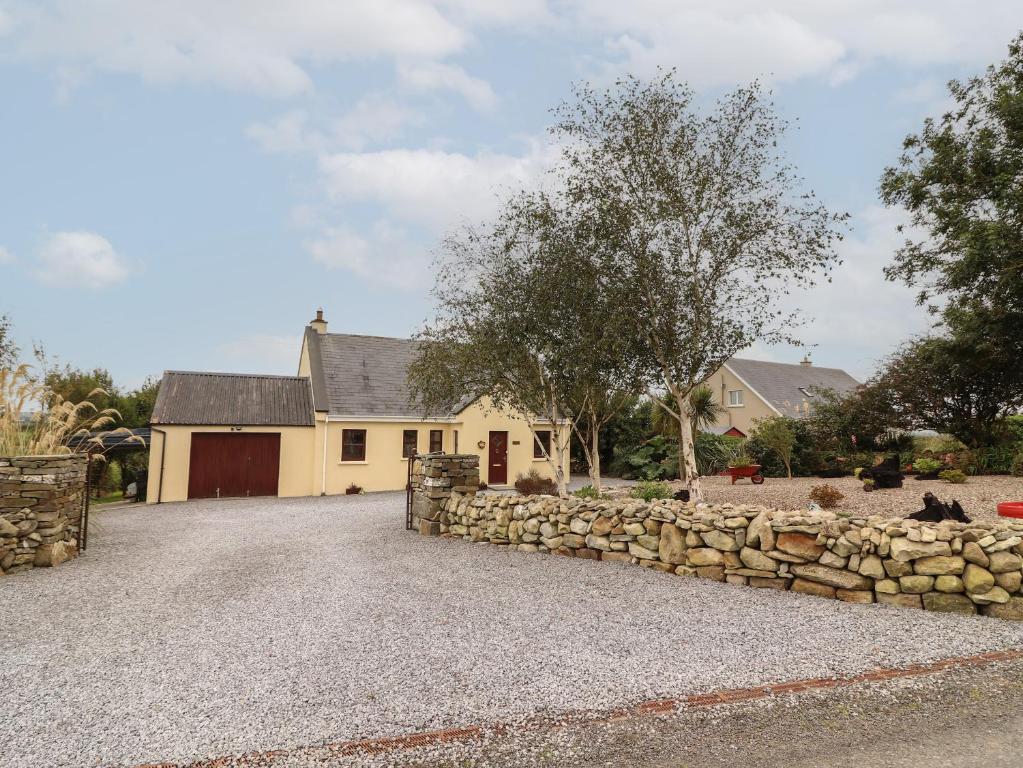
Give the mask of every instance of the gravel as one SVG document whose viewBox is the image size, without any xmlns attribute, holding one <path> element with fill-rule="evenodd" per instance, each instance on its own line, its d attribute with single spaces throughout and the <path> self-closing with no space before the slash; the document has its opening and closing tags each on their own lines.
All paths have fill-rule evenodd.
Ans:
<svg viewBox="0 0 1023 768">
<path fill-rule="evenodd" d="M 787 509 L 805 508 L 809 501 L 809 493 L 812 486 L 828 484 L 838 488 L 845 497 L 839 504 L 838 510 L 862 514 L 879 514 L 900 517 L 923 508 L 922 496 L 927 490 L 944 500 L 958 499 L 972 519 L 997 519 L 997 502 L 1023 499 L 1023 477 L 999 476 L 972 476 L 965 484 L 953 485 L 939 480 L 929 481 L 918 481 L 911 476 L 906 478 L 902 489 L 884 489 L 868 493 L 863 491 L 862 483 L 850 476 L 836 479 L 808 478 L 766 478 L 764 483 L 758 486 L 742 479 L 732 486 L 729 478 L 715 477 L 703 478 L 706 500 L 713 503 L 757 504 Z"/>
<path fill-rule="evenodd" d="M 206 757 L 584 710 L 601 710 L 649 699 L 787 680 L 837 675 L 1022 645 L 1023 626 L 998 620 L 849 604 L 662 574 L 633 566 L 513 552 L 486 544 L 420 537 L 403 530 L 404 495 L 198 502 L 108 510 L 95 515 L 88 552 L 72 564 L 0 578 L 0 648 L 0 766 L 116 765 Z"/>
</svg>

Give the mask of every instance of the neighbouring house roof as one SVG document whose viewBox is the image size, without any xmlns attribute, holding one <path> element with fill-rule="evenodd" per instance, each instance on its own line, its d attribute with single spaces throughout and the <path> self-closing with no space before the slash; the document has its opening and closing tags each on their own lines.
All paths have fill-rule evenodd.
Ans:
<svg viewBox="0 0 1023 768">
<path fill-rule="evenodd" d="M 813 391 L 825 389 L 842 394 L 850 392 L 861 384 L 842 369 L 821 367 L 813 365 L 790 364 L 733 358 L 726 363 L 727 368 L 750 387 L 754 392 L 783 415 L 798 418 L 806 415 L 806 403 L 812 408 L 814 402 Z"/>
<path fill-rule="evenodd" d="M 736 427 L 727 425 L 714 424 L 708 426 L 700 427 L 699 431 L 720 436 L 729 435 L 729 436 L 746 437 L 745 433 Z"/>
<path fill-rule="evenodd" d="M 148 427 L 120 430 L 114 430 L 94 431 L 83 434 L 76 434 L 69 437 L 67 441 L 68 447 L 75 449 L 100 450 L 106 453 L 114 453 L 148 449 L 150 445 L 150 435 L 151 431 Z"/>
<path fill-rule="evenodd" d="M 330 333 L 321 334 L 314 331 L 307 332 L 313 388 L 316 399 L 316 410 L 339 416 L 361 416 L 423 419 L 423 408 L 410 403 L 407 376 L 408 366 L 417 353 L 419 342 L 400 338 Z M 469 403 L 463 401 L 443 417 L 458 412 Z"/>
<path fill-rule="evenodd" d="M 164 373 L 151 419 L 152 425 L 226 425 L 249 426 L 314 426 L 314 419 L 312 391 L 309 378 L 303 377 L 172 371 Z"/>
</svg>

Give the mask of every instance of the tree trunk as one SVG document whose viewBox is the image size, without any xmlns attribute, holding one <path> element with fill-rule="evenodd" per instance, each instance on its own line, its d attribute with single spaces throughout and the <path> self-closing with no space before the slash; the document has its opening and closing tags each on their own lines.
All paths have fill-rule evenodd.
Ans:
<svg viewBox="0 0 1023 768">
<path fill-rule="evenodd" d="M 682 398 L 675 397 L 679 405 L 680 429 L 680 449 L 682 465 L 685 469 L 686 485 L 695 501 L 703 501 L 702 487 L 696 464 L 692 425 L 692 419 L 685 407 L 685 403 Z"/>
<path fill-rule="evenodd" d="M 598 494 L 602 492 L 601 477 L 601 469 L 599 449 L 599 432 L 594 419 L 591 423 L 591 444 L 587 455 L 591 484 Z"/>
</svg>

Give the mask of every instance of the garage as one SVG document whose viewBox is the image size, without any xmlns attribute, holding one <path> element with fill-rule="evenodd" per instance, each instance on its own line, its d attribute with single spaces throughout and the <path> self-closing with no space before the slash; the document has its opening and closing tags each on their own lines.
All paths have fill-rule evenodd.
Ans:
<svg viewBox="0 0 1023 768">
<path fill-rule="evenodd" d="M 280 464 L 280 434 L 264 433 L 193 433 L 191 437 L 188 499 L 262 496 L 277 496 Z"/>
<path fill-rule="evenodd" d="M 173 371 L 164 373 L 151 421 L 151 444 L 147 501 L 151 503 L 182 500 L 309 495 L 313 494 L 316 463 L 316 423 L 309 378 L 299 377 Z"/>
</svg>

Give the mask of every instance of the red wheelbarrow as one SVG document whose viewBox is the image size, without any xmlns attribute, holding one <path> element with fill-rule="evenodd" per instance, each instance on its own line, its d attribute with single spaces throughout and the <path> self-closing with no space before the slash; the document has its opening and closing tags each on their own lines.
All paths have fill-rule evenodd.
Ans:
<svg viewBox="0 0 1023 768">
<path fill-rule="evenodd" d="M 731 484 L 735 485 L 736 479 L 749 478 L 753 484 L 763 484 L 764 478 L 760 473 L 761 465 L 754 465 L 734 467 L 730 467 L 721 473 L 721 476 L 731 476 Z"/>
</svg>

